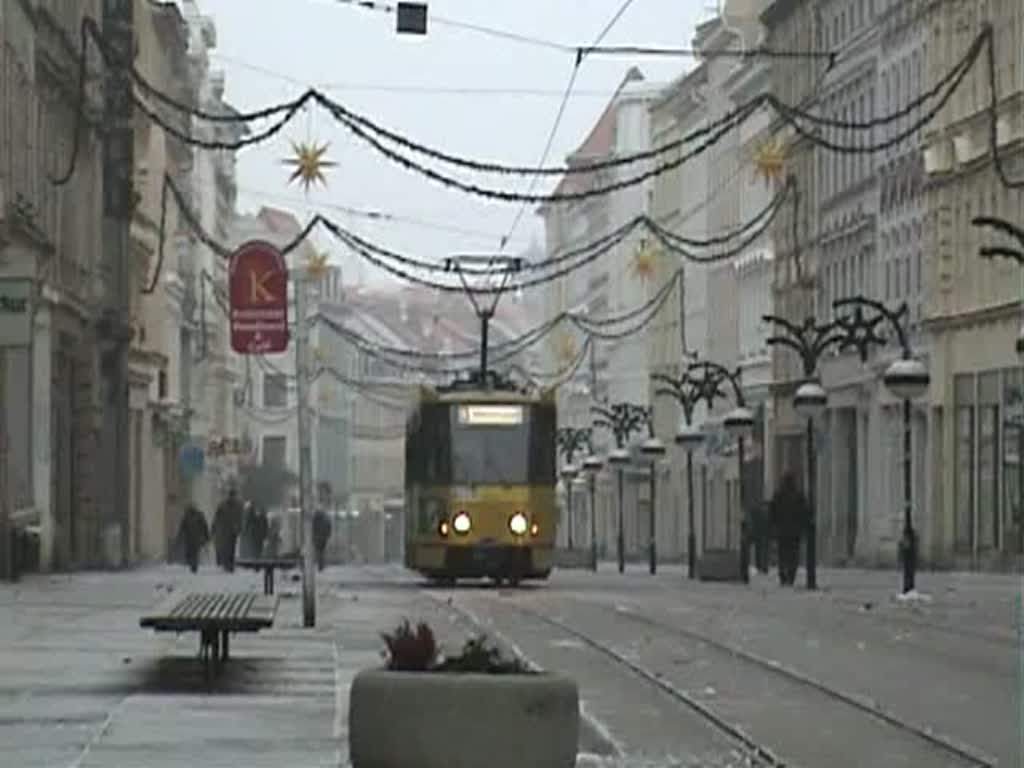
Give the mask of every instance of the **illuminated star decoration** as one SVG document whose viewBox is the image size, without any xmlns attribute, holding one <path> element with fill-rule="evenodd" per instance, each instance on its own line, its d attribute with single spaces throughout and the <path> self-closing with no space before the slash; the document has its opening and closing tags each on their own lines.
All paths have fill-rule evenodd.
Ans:
<svg viewBox="0 0 1024 768">
<path fill-rule="evenodd" d="M 325 252 L 311 255 L 306 266 L 308 276 L 313 280 L 319 281 L 325 277 L 329 270 L 329 266 L 327 262 L 329 255 Z"/>
<path fill-rule="evenodd" d="M 575 341 L 569 333 L 565 332 L 560 337 L 557 350 L 557 354 L 558 360 L 562 363 L 569 363 L 576 357 L 577 351 Z"/>
<path fill-rule="evenodd" d="M 765 142 L 759 147 L 754 156 L 755 172 L 755 180 L 759 177 L 763 177 L 767 185 L 782 179 L 784 174 L 785 148 L 782 140 L 777 137 L 773 137 Z"/>
<path fill-rule="evenodd" d="M 332 390 L 328 388 L 323 388 L 320 393 L 320 403 L 326 405 L 330 404 L 333 398 L 333 394 Z"/>
<path fill-rule="evenodd" d="M 295 167 L 288 183 L 298 180 L 306 192 L 316 183 L 327 185 L 324 170 L 336 166 L 334 162 L 326 160 L 324 156 L 330 144 L 319 145 L 304 142 L 296 144 L 292 142 L 294 157 L 284 160 L 283 164 Z"/>
<path fill-rule="evenodd" d="M 657 248 L 645 239 L 642 239 L 633 257 L 632 270 L 633 274 L 645 282 L 654 275 L 658 253 Z"/>
</svg>

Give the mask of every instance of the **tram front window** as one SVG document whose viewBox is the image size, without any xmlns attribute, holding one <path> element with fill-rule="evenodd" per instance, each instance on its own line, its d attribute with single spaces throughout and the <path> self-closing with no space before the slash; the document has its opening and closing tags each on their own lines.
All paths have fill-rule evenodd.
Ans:
<svg viewBox="0 0 1024 768">
<path fill-rule="evenodd" d="M 461 405 L 452 413 L 452 482 L 457 485 L 499 484 L 503 485 L 528 484 L 530 471 L 528 411 L 519 405 Z"/>
</svg>

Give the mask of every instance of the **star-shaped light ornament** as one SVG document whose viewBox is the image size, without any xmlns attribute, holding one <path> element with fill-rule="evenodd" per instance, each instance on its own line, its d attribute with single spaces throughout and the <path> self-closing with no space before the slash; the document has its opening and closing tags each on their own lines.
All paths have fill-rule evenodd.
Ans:
<svg viewBox="0 0 1024 768">
<path fill-rule="evenodd" d="M 575 341 L 568 332 L 564 332 L 559 339 L 556 353 L 559 361 L 566 364 L 572 361 L 577 355 L 577 349 Z"/>
<path fill-rule="evenodd" d="M 762 177 L 767 185 L 783 179 L 785 167 L 785 147 L 783 141 L 778 137 L 773 137 L 760 145 L 754 156 L 755 178 Z"/>
<path fill-rule="evenodd" d="M 634 254 L 632 265 L 632 271 L 635 276 L 646 282 L 649 279 L 653 277 L 656 269 L 659 252 L 656 246 L 645 239 L 642 239 Z"/>
<path fill-rule="evenodd" d="M 327 183 L 324 173 L 325 169 L 336 166 L 334 162 L 324 159 L 329 146 L 328 142 L 322 145 L 304 142 L 298 143 L 292 142 L 294 156 L 283 161 L 284 164 L 295 168 L 289 179 L 289 184 L 297 180 L 304 188 L 307 193 L 313 184 L 320 183 L 326 187 Z"/>
<path fill-rule="evenodd" d="M 330 268 L 328 264 L 328 254 L 326 252 L 314 254 L 308 259 L 306 267 L 308 277 L 312 280 L 317 281 L 322 280 L 327 274 Z"/>
<path fill-rule="evenodd" d="M 320 346 L 314 346 L 311 350 L 313 358 L 317 362 L 322 363 L 326 360 L 326 356 L 323 350 Z"/>
</svg>

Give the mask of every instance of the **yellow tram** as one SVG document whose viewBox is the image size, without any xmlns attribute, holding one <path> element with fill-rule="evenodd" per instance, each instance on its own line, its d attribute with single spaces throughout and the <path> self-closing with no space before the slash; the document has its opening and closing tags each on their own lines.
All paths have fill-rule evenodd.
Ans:
<svg viewBox="0 0 1024 768">
<path fill-rule="evenodd" d="M 419 401 L 407 423 L 405 469 L 405 565 L 431 579 L 452 585 L 458 578 L 485 578 L 517 584 L 524 579 L 547 579 L 551 569 L 556 526 L 556 411 L 554 391 L 528 393 L 512 388 L 482 388 L 471 383 L 458 382 L 446 388 L 421 388 Z"/>
</svg>

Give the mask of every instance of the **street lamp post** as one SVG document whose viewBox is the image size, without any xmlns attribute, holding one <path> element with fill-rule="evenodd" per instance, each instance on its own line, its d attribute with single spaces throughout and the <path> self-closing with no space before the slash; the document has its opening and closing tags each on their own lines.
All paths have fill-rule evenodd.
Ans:
<svg viewBox="0 0 1024 768">
<path fill-rule="evenodd" d="M 597 475 L 602 468 L 603 462 L 599 456 L 592 453 L 583 460 L 583 468 L 587 475 L 590 505 L 591 531 L 591 569 L 596 572 L 598 559 L 596 500 L 596 487 Z"/>
<path fill-rule="evenodd" d="M 561 473 L 566 485 L 567 519 L 567 546 L 568 550 L 573 550 L 573 542 L 574 512 L 572 490 L 572 482 L 580 471 L 573 463 L 576 454 L 586 448 L 589 454 L 593 453 L 591 446 L 591 429 L 567 426 L 558 429 L 556 433 L 556 444 L 561 452 L 564 463 Z"/>
<path fill-rule="evenodd" d="M 747 519 L 747 512 L 744 506 L 744 467 L 745 463 L 744 438 L 753 432 L 754 416 L 747 407 L 741 384 L 741 368 L 731 371 L 719 363 L 705 360 L 696 360 L 688 365 L 688 373 L 692 374 L 699 373 L 698 382 L 709 411 L 713 407 L 715 400 L 726 397 L 723 385 L 727 382 L 732 390 L 734 401 L 734 408 L 723 418 L 723 424 L 727 433 L 737 440 L 738 486 L 741 520 L 740 563 L 741 579 L 745 582 L 749 582 L 748 544 L 749 530 Z"/>
<path fill-rule="evenodd" d="M 623 402 L 618 402 L 606 407 L 602 406 L 591 406 L 591 410 L 597 418 L 593 422 L 595 426 L 602 426 L 612 431 L 617 446 L 609 454 L 608 463 L 617 470 L 618 488 L 618 518 L 617 549 L 618 569 L 620 573 L 624 573 L 625 563 L 624 524 L 624 468 L 630 461 L 630 452 L 624 447 L 632 434 L 637 431 L 646 423 L 647 417 L 646 409 L 639 405 Z"/>
<path fill-rule="evenodd" d="M 687 568 L 688 578 L 693 579 L 696 574 L 696 539 L 693 471 L 693 451 L 704 441 L 704 433 L 693 425 L 693 413 L 697 403 L 705 397 L 700 383 L 691 378 L 687 369 L 678 379 L 665 374 L 652 374 L 652 380 L 665 385 L 655 390 L 655 395 L 673 397 L 679 403 L 682 413 L 675 439 L 676 443 L 686 449 L 687 503 Z"/>
<path fill-rule="evenodd" d="M 766 341 L 769 346 L 783 346 L 794 350 L 800 357 L 804 379 L 796 391 L 793 402 L 794 408 L 798 415 L 806 420 L 807 476 L 806 486 L 809 509 L 809 517 L 807 521 L 807 552 L 806 585 L 809 590 L 816 590 L 816 480 L 817 472 L 814 439 L 814 419 L 822 413 L 827 403 L 827 394 L 816 377 L 818 362 L 826 350 L 844 339 L 834 323 L 819 323 L 812 317 L 805 318 L 802 324 L 797 324 L 779 316 L 763 315 L 762 320 L 775 326 L 780 332 L 769 337 Z"/>
<path fill-rule="evenodd" d="M 903 507 L 903 527 L 900 550 L 903 574 L 903 593 L 914 590 L 918 555 L 918 542 L 913 522 L 912 497 L 912 401 L 923 395 L 930 385 L 930 376 L 924 365 L 913 357 L 905 325 L 910 309 L 905 302 L 895 311 L 888 309 L 884 304 L 861 296 L 837 300 L 833 305 L 838 314 L 836 325 L 845 334 L 840 344 L 844 347 L 856 347 L 862 360 L 866 362 L 871 347 L 886 344 L 886 338 L 877 332 L 879 324 L 886 323 L 895 334 L 900 346 L 901 356 L 888 367 L 883 376 L 884 385 L 902 402 L 903 430 Z M 865 317 L 865 309 L 873 314 Z M 853 310 L 847 314 L 842 310 Z"/>
<path fill-rule="evenodd" d="M 666 449 L 662 441 L 655 436 L 653 425 L 653 405 L 647 411 L 648 438 L 640 445 L 641 454 L 648 459 L 650 472 L 649 485 L 649 545 L 648 549 L 649 559 L 649 573 L 655 575 L 657 568 L 657 548 L 656 541 L 657 507 L 656 500 L 658 459 L 664 456 Z"/>
</svg>

